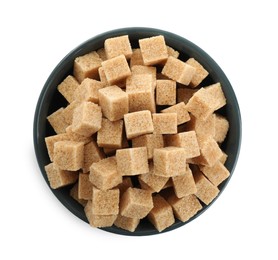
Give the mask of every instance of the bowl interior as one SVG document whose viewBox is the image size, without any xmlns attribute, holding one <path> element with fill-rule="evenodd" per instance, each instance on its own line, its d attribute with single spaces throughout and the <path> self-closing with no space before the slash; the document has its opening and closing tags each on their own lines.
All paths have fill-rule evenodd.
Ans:
<svg viewBox="0 0 278 260">
<path fill-rule="evenodd" d="M 223 115 L 228 118 L 230 126 L 228 134 L 225 141 L 220 148 L 229 156 L 225 164 L 231 174 L 229 178 L 219 185 L 220 194 L 224 189 L 232 175 L 239 153 L 241 140 L 241 121 L 240 112 L 236 97 L 232 87 L 224 73 L 212 58 L 196 45 L 189 41 L 177 35 L 161 30 L 149 28 L 124 28 L 104 33 L 90 39 L 79 46 L 69 53 L 55 68 L 45 83 L 38 101 L 34 119 L 34 145 L 38 163 L 42 174 L 49 186 L 44 166 L 50 163 L 45 143 L 44 138 L 55 133 L 45 118 L 59 108 L 67 105 L 67 102 L 57 90 L 58 83 L 59 85 L 67 75 L 72 74 L 73 64 L 74 59 L 89 52 L 103 47 L 105 39 L 112 37 L 128 34 L 133 48 L 138 47 L 138 39 L 159 35 L 164 35 L 167 45 L 180 52 L 180 59 L 185 60 L 192 57 L 201 63 L 210 74 L 202 83 L 203 86 L 218 82 L 220 82 L 227 100 L 227 105 L 219 111 Z M 63 188 L 55 190 L 51 190 L 64 206 L 69 209 L 72 213 L 84 221 L 88 222 L 82 206 L 69 196 L 69 191 L 72 186 L 68 186 Z M 147 235 L 156 234 L 159 232 L 147 221 L 143 219 L 134 233 L 123 230 L 113 226 L 108 228 L 102 228 L 104 230 L 115 233 L 127 235 Z M 213 202 L 207 206 L 203 204 L 203 209 L 187 222 L 184 223 L 178 220 L 170 227 L 164 230 L 164 232 L 177 228 L 191 221 L 205 211 Z"/>
</svg>

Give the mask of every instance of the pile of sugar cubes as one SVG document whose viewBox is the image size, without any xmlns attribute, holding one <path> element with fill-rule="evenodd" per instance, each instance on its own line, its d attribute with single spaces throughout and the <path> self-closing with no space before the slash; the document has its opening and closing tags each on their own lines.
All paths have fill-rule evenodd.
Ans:
<svg viewBox="0 0 278 260">
<path fill-rule="evenodd" d="M 183 61 L 178 58 L 179 53 L 167 45 L 162 35 L 139 40 L 139 48 L 133 49 L 127 34 L 119 37 L 106 39 L 103 48 L 97 50 L 76 58 L 74 62 L 73 75 L 69 75 L 58 85 L 58 90 L 68 102 L 67 107 L 62 107 L 46 117 L 57 135 L 45 137 L 50 163 L 44 167 L 51 187 L 55 189 L 69 185 L 73 185 L 69 194 L 83 206 L 90 225 L 94 227 L 108 227 L 113 225 L 131 232 L 135 231 L 141 219 L 147 218 L 159 232 L 174 224 L 176 219 L 185 222 L 195 215 L 204 205 L 208 205 L 219 193 L 218 185 L 229 177 L 229 172 L 224 165 L 227 156 L 220 147 L 226 136 L 229 128 L 229 121 L 216 111 L 227 103 L 220 83 L 200 87 L 201 82 L 209 75 L 202 65 L 193 58 Z"/>
</svg>

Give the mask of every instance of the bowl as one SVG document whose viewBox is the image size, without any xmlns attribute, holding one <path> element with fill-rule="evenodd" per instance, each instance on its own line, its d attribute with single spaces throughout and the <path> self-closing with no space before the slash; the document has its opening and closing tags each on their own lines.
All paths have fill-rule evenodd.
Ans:
<svg viewBox="0 0 278 260">
<path fill-rule="evenodd" d="M 150 28 L 135 27 L 131 28 L 123 28 L 110 31 L 98 35 L 86 41 L 77 47 L 64 57 L 58 65 L 54 69 L 48 78 L 42 90 L 38 100 L 34 118 L 33 135 L 35 152 L 41 173 L 50 188 L 49 184 L 44 167 L 50 162 L 44 139 L 46 137 L 55 134 L 51 127 L 47 121 L 47 116 L 59 108 L 67 104 L 65 100 L 57 90 L 58 83 L 59 85 L 67 75 L 72 74 L 74 58 L 103 47 L 105 39 L 123 35 L 128 35 L 133 48 L 138 47 L 138 39 L 159 35 L 164 35 L 166 44 L 180 52 L 180 60 L 185 60 L 192 57 L 199 61 L 209 73 L 209 76 L 204 80 L 203 84 L 208 85 L 213 83 L 220 82 L 228 103 L 219 111 L 228 119 L 230 126 L 229 131 L 225 140 L 221 147 L 228 156 L 225 166 L 231 173 L 228 179 L 227 179 L 218 186 L 220 192 L 214 201 L 207 206 L 203 204 L 203 208 L 193 217 L 188 221 L 184 223 L 178 220 L 171 226 L 161 232 L 166 232 L 180 227 L 192 221 L 203 213 L 219 198 L 229 181 L 235 168 L 240 149 L 241 139 L 241 119 L 239 106 L 233 89 L 229 81 L 223 71 L 211 57 L 203 50 L 188 40 L 173 33 L 158 29 Z M 70 185 L 66 187 L 54 190 L 50 189 L 63 205 L 76 216 L 82 220 L 88 223 L 82 206 L 69 196 Z M 110 232 L 125 235 L 138 235 L 136 236 L 160 234 L 147 220 L 142 220 L 134 233 L 113 226 L 101 229 Z"/>
</svg>

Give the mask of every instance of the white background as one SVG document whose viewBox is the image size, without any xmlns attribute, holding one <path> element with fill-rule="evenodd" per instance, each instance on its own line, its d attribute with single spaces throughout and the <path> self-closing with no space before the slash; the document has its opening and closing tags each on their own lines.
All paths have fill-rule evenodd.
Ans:
<svg viewBox="0 0 278 260">
<path fill-rule="evenodd" d="M 0 1 L 0 62 L 1 106 L 0 147 L 1 151 L 0 222 L 0 259 L 93 259 L 101 256 L 105 259 L 173 259 L 177 258 L 192 259 L 277 259 L 277 235 L 278 231 L 277 196 L 278 175 L 277 168 L 277 67 L 278 53 L 277 26 L 278 22 L 276 1 L 152 1 L 26 1 Z M 243 135 L 241 152 L 235 172 L 228 186 L 216 203 L 206 212 L 188 225 L 167 233 L 149 237 L 133 237 L 121 236 L 94 229 L 71 214 L 52 194 L 40 173 L 34 154 L 32 136 L 33 119 L 36 103 L 42 88 L 48 76 L 59 61 L 70 51 L 85 40 L 102 32 L 118 28 L 132 26 L 142 26 L 158 28 L 176 33 L 190 40 L 209 53 L 224 71 L 234 88 L 241 109 L 243 126 Z"/>
</svg>

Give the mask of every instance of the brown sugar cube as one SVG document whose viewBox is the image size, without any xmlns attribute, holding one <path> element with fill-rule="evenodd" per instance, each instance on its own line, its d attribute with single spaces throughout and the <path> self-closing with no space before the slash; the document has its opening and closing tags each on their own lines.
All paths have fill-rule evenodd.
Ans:
<svg viewBox="0 0 278 260">
<path fill-rule="evenodd" d="M 170 177 L 185 174 L 186 172 L 186 153 L 184 149 L 183 148 L 175 147 L 164 147 L 166 148 L 154 149 L 153 164 L 154 162 L 154 174 L 157 175 L 166 177 Z"/>
<path fill-rule="evenodd" d="M 167 48 L 165 42 L 164 36 L 160 35 L 148 38 L 141 39 L 139 40 L 139 44 L 141 51 L 144 63 L 144 65 L 154 65 L 164 61 L 168 58 L 168 53 Z"/>
<path fill-rule="evenodd" d="M 84 142 L 84 144 L 85 144 L 91 141 L 91 139 L 87 137 L 76 135 L 78 134 L 72 134 L 68 132 L 70 126 L 66 128 L 66 133 L 59 134 L 51 136 L 46 137 L 45 140 L 46 145 L 49 157 L 51 162 L 53 162 L 54 154 L 54 144 L 59 141 L 71 141 Z"/>
<path fill-rule="evenodd" d="M 101 67 L 98 69 L 100 80 L 100 82 L 103 83 L 104 86 L 108 86 L 109 84 L 106 77 L 103 67 Z"/>
<path fill-rule="evenodd" d="M 198 141 L 200 149 L 200 156 L 190 159 L 190 163 L 197 164 L 205 165 L 208 166 L 212 166 L 221 158 L 223 154 L 217 143 L 212 137 L 207 137 L 209 138 L 201 139 L 197 139 L 200 141 Z"/>
<path fill-rule="evenodd" d="M 171 56 L 177 58 L 179 57 L 179 52 L 174 49 L 171 47 L 166 45 L 168 56 Z M 165 65 L 165 64 L 167 60 L 165 60 L 161 62 L 160 61 L 159 65 Z"/>
<path fill-rule="evenodd" d="M 125 114 L 124 116 L 124 120 L 126 133 L 127 139 L 131 139 L 141 135 L 152 133 L 154 129 L 154 128 L 150 110 L 143 110 L 145 111 L 141 111 Z"/>
<path fill-rule="evenodd" d="M 122 195 L 129 187 L 133 187 L 133 183 L 132 182 L 131 177 L 127 176 L 125 176 L 120 184 L 119 184 L 115 187 L 118 188 L 120 192 L 120 196 L 122 196 Z"/>
<path fill-rule="evenodd" d="M 171 80 L 157 80 L 156 89 L 156 104 L 159 105 L 172 105 L 176 104 L 176 82 Z"/>
<path fill-rule="evenodd" d="M 180 198 L 187 196 L 191 194 L 195 194 L 197 191 L 197 190 L 192 173 L 192 172 L 188 165 L 187 166 L 187 172 L 183 175 L 172 177 L 172 179 L 174 191 L 177 197 Z"/>
<path fill-rule="evenodd" d="M 140 219 L 126 217 L 119 214 L 117 217 L 117 218 L 114 223 L 114 225 L 118 227 L 128 231 L 133 232 L 135 231 L 140 222 Z"/>
<path fill-rule="evenodd" d="M 89 174 L 79 173 L 78 188 L 78 197 L 79 199 L 90 200 L 92 199 L 92 184 L 89 179 Z"/>
<path fill-rule="evenodd" d="M 80 86 L 76 89 L 75 94 L 75 100 L 80 101 L 89 101 L 93 102 L 97 104 L 99 103 L 98 90 L 104 87 L 104 84 L 101 82 L 93 79 L 87 78 L 81 82 Z"/>
<path fill-rule="evenodd" d="M 72 123 L 74 111 L 81 103 L 79 101 L 73 100 L 75 101 L 72 101 L 69 105 L 64 108 L 63 115 L 65 122 L 69 125 L 73 124 Z"/>
<path fill-rule="evenodd" d="M 222 156 L 220 157 L 219 162 L 220 162 L 224 165 L 228 157 L 228 155 L 224 152 L 222 150 Z"/>
<path fill-rule="evenodd" d="M 193 114 L 196 118 L 201 118 L 199 119 L 205 120 L 213 113 L 218 103 L 216 99 L 210 95 L 208 95 L 208 92 L 203 88 L 201 88 L 192 96 L 186 105 L 186 109 Z"/>
<path fill-rule="evenodd" d="M 178 103 L 183 102 L 186 104 L 187 104 L 189 100 L 194 94 L 194 93 L 198 91 L 198 89 L 192 89 L 186 88 L 182 87 L 184 88 L 178 88 L 177 91 L 177 101 Z"/>
<path fill-rule="evenodd" d="M 111 121 L 116 121 L 123 118 L 126 113 L 128 113 L 128 94 L 122 90 L 122 89 L 117 86 L 109 86 L 99 90 L 99 103 L 102 109 L 103 115 Z"/>
<path fill-rule="evenodd" d="M 101 190 L 100 190 L 93 186 L 92 193 L 92 209 L 94 214 L 97 215 L 111 215 L 118 214 L 119 212 L 119 189 Z"/>
<path fill-rule="evenodd" d="M 215 114 L 213 114 L 209 116 L 204 120 L 201 118 L 196 118 L 195 116 L 191 115 L 191 119 L 190 121 L 186 123 L 184 130 L 185 131 L 195 131 L 198 137 L 207 137 L 211 136 L 214 137 L 215 135 Z"/>
<path fill-rule="evenodd" d="M 220 115 L 216 114 L 215 115 L 214 119 L 215 121 L 215 131 L 214 138 L 216 141 L 217 142 L 221 144 L 225 139 L 228 131 L 229 129 L 229 124 L 228 120 L 224 117 Z"/>
<path fill-rule="evenodd" d="M 80 104 L 74 111 L 72 125 L 72 131 L 78 134 L 89 137 L 90 136 L 95 133 L 101 128 L 102 116 L 101 107 L 91 102 L 87 102 L 85 101 Z"/>
<path fill-rule="evenodd" d="M 79 83 L 73 76 L 69 75 L 59 84 L 57 88 L 59 92 L 63 95 L 66 100 L 70 103 L 74 100 L 74 93 L 77 88 L 78 88 L 79 84 Z"/>
<path fill-rule="evenodd" d="M 153 207 L 153 202 L 151 193 L 148 191 L 136 188 L 128 188 L 124 194 L 123 195 L 120 202 L 120 213 L 122 216 L 139 219 L 146 217 Z"/>
<path fill-rule="evenodd" d="M 110 148 L 104 147 L 103 150 L 105 154 L 109 156 L 114 155 L 115 155 L 117 148 Z M 122 139 L 122 143 L 120 148 L 129 148 L 129 144 L 126 138 L 125 131 L 123 131 Z"/>
<path fill-rule="evenodd" d="M 220 108 L 226 104 L 226 100 L 223 92 L 222 91 L 220 83 L 217 83 L 207 87 L 199 89 L 195 94 L 191 97 L 186 106 L 187 110 L 193 114 L 196 118 L 202 118 L 204 121 L 209 116 L 216 110 Z"/>
<path fill-rule="evenodd" d="M 54 130 L 57 134 L 65 133 L 66 129 L 69 125 L 66 121 L 64 117 L 64 108 L 60 108 L 47 117 L 47 119 L 50 124 Z"/>
<path fill-rule="evenodd" d="M 175 220 L 172 208 L 170 204 L 161 196 L 157 193 L 153 198 L 153 202 L 154 206 L 148 215 L 148 218 L 150 222 L 154 225 L 156 229 L 160 232 L 174 224 Z"/>
<path fill-rule="evenodd" d="M 116 84 L 121 81 L 125 79 L 132 74 L 131 73 L 128 63 L 124 55 L 119 55 L 119 56 L 112 58 L 102 62 L 101 64 L 104 70 L 105 75 L 109 84 L 111 85 Z"/>
<path fill-rule="evenodd" d="M 159 176 L 154 174 L 154 168 L 153 163 L 150 163 L 149 166 L 149 172 L 141 175 L 140 174 L 138 178 L 140 183 L 142 182 L 147 185 L 151 190 L 155 192 L 159 192 L 165 185 L 169 179 L 169 177 Z"/>
<path fill-rule="evenodd" d="M 104 154 L 98 146 L 96 142 L 93 139 L 92 141 L 84 145 L 84 160 L 83 167 L 82 169 L 83 173 L 88 173 L 90 170 L 90 166 L 93 164 L 91 163 L 97 162 L 105 158 L 105 156 Z"/>
<path fill-rule="evenodd" d="M 153 117 L 153 123 L 154 129 L 153 133 L 156 134 L 173 134 L 177 133 L 177 113 L 158 113 L 152 115 Z"/>
<path fill-rule="evenodd" d="M 92 184 L 101 190 L 107 190 L 112 188 L 116 186 L 122 182 L 122 177 L 121 173 L 117 170 L 117 164 L 115 156 L 111 157 L 110 157 L 103 159 L 100 161 L 92 164 L 90 168 L 90 173 L 89 178 Z"/>
<path fill-rule="evenodd" d="M 218 195 L 219 191 L 219 189 L 215 186 L 198 170 L 194 172 L 194 178 L 197 189 L 196 196 L 203 202 L 207 205 L 212 202 L 213 199 Z"/>
<path fill-rule="evenodd" d="M 167 46 L 166 45 L 167 51 L 169 56 L 171 56 L 175 58 L 178 58 L 179 56 L 179 52 L 172 48 L 173 47 Z"/>
<path fill-rule="evenodd" d="M 213 84 L 209 86 L 205 87 L 205 89 L 207 93 L 211 98 L 212 99 L 214 99 L 215 105 L 214 110 L 218 110 L 219 109 L 225 105 L 226 105 L 226 99 L 224 94 L 220 83 L 219 82 L 214 84 Z"/>
<path fill-rule="evenodd" d="M 115 155 L 117 148 L 111 148 L 103 147 L 103 152 L 106 154 L 104 155 L 111 156 Z M 126 139 L 125 135 L 123 133 L 123 139 L 122 146 L 119 148 L 129 148 L 129 144 L 127 142 L 127 145 L 124 145 L 125 143 L 124 139 Z"/>
<path fill-rule="evenodd" d="M 97 136 L 97 142 L 99 147 L 117 148 L 121 148 L 122 146 L 123 123 L 123 120 L 120 120 L 112 122 L 110 120 L 103 118 L 102 121 L 102 126 L 100 130 L 98 131 Z"/>
<path fill-rule="evenodd" d="M 119 173 L 123 176 L 128 175 L 137 175 L 147 173 L 149 172 L 148 160 L 147 155 L 147 151 L 146 147 L 139 147 L 137 148 L 119 149 L 116 151 L 117 169 Z"/>
<path fill-rule="evenodd" d="M 181 102 L 177 104 L 162 110 L 160 111 L 163 113 L 177 113 L 177 124 L 179 125 L 189 121 L 190 120 L 190 116 L 186 108 L 186 106 L 184 102 Z"/>
<path fill-rule="evenodd" d="M 153 82 L 152 75 L 148 74 L 132 74 L 131 76 L 127 78 L 126 83 L 126 93 L 128 94 L 129 106 L 129 112 L 132 112 L 144 110 L 148 110 L 152 112 L 153 114 L 156 110 L 156 107 L 153 86 Z"/>
<path fill-rule="evenodd" d="M 45 140 L 46 145 L 49 157 L 51 162 L 53 162 L 54 156 L 54 144 L 59 141 L 73 141 L 82 142 L 85 144 L 91 141 L 91 139 L 87 137 L 82 136 L 75 134 L 73 134 L 69 131 L 70 127 L 70 126 L 66 128 L 66 133 L 59 134 L 51 136 L 46 137 Z"/>
<path fill-rule="evenodd" d="M 102 60 L 101 59 L 97 53 L 97 52 L 94 51 L 89 53 L 82 56 L 77 57 L 74 61 L 74 65 L 73 72 L 74 77 L 81 83 L 85 78 L 89 78 L 98 79 L 99 77 L 98 73 L 98 69 L 101 65 Z"/>
<path fill-rule="evenodd" d="M 145 134 L 147 135 L 143 135 L 133 138 L 132 141 L 132 147 L 146 147 L 147 149 L 148 159 L 152 159 L 153 157 L 153 150 L 156 148 L 163 148 L 164 146 L 164 140 L 162 135 L 160 134 Z"/>
<path fill-rule="evenodd" d="M 84 150 L 84 143 L 82 142 L 69 141 L 65 140 L 66 141 L 57 141 L 53 143 L 53 156 L 52 154 L 53 161 L 60 169 L 70 171 L 74 171 L 78 170 L 83 166 Z"/>
<path fill-rule="evenodd" d="M 94 212 L 93 208 L 93 202 L 90 200 L 89 200 L 84 208 L 85 214 L 88 220 L 90 225 L 93 227 L 108 227 L 112 226 L 117 217 L 117 214 L 103 215 L 97 215 L 92 212 Z"/>
<path fill-rule="evenodd" d="M 143 74 L 150 74 L 152 76 L 153 84 L 153 89 L 155 89 L 156 85 L 156 81 L 157 71 L 156 67 L 151 66 L 139 65 L 134 65 L 131 69 L 132 75 Z"/>
<path fill-rule="evenodd" d="M 71 188 L 70 192 L 70 196 L 80 204 L 84 207 L 86 206 L 87 202 L 87 200 L 81 199 L 78 198 L 78 183 L 79 182 L 75 183 L 73 187 Z"/>
<path fill-rule="evenodd" d="M 90 225 L 93 227 L 103 228 L 104 227 L 111 227 L 116 219 L 117 218 L 117 214 L 107 215 L 94 215 L 94 213 L 89 221 Z"/>
<path fill-rule="evenodd" d="M 86 217 L 88 214 L 88 218 L 87 216 L 90 225 L 93 227 L 102 228 L 106 227 L 110 227 L 112 226 L 114 222 L 117 217 L 117 215 L 89 215 L 88 211 L 87 213 L 86 211 Z"/>
<path fill-rule="evenodd" d="M 169 135 L 165 136 L 166 144 L 167 146 L 171 146 L 180 147 L 184 148 L 186 152 L 186 158 L 192 158 L 200 155 L 200 150 L 197 138 L 195 131 L 187 131 L 189 132 L 184 132 L 172 135 Z"/>
<path fill-rule="evenodd" d="M 68 140 L 68 135 L 64 133 L 63 134 L 59 134 L 51 136 L 46 137 L 45 140 L 46 145 L 49 157 L 51 162 L 53 162 L 54 156 L 54 144 L 59 141 L 63 141 Z"/>
<path fill-rule="evenodd" d="M 76 171 L 82 168 L 84 159 L 84 143 L 82 142 L 68 141 L 59 141 L 54 143 L 54 154 L 53 161 L 60 169 L 70 171 Z"/>
<path fill-rule="evenodd" d="M 52 189 L 56 189 L 76 182 L 78 178 L 78 174 L 75 172 L 73 172 L 65 170 L 60 169 L 58 166 L 53 163 L 51 163 L 45 166 L 45 170 L 47 175 L 50 186 Z"/>
<path fill-rule="evenodd" d="M 195 74 L 194 74 L 190 83 L 190 86 L 194 88 L 198 86 L 208 75 L 209 74 L 200 63 L 193 58 L 191 58 L 187 60 L 186 63 L 187 64 L 195 68 L 196 70 Z"/>
<path fill-rule="evenodd" d="M 131 70 L 133 66 L 138 65 L 144 65 L 144 63 L 142 55 L 140 48 L 136 48 L 138 49 L 134 49 L 131 56 L 130 60 L 130 64 Z"/>
<path fill-rule="evenodd" d="M 128 59 L 130 58 L 132 54 L 132 50 L 129 39 L 128 35 L 122 35 L 124 36 L 120 36 L 106 39 L 104 43 L 105 54 L 106 54 L 107 59 L 109 59 L 113 58 L 122 54 Z"/>
<path fill-rule="evenodd" d="M 96 51 L 99 56 L 103 62 L 104 61 L 107 60 L 107 55 L 106 57 L 105 49 L 103 48 L 101 48 Z"/>
<path fill-rule="evenodd" d="M 200 166 L 200 169 L 204 175 L 208 178 L 210 182 L 216 186 L 217 186 L 220 184 L 230 176 L 230 174 L 227 168 L 219 161 L 212 166 L 213 167 L 205 166 Z"/>
<path fill-rule="evenodd" d="M 179 219 L 180 221 L 185 222 L 187 221 L 195 215 L 198 211 L 202 209 L 202 206 L 196 196 L 192 194 L 181 198 L 177 198 L 173 193 L 167 200 L 170 205 L 172 206 L 174 213 L 175 217 Z"/>
<path fill-rule="evenodd" d="M 191 82 L 192 78 L 196 71 L 196 69 L 195 68 L 172 56 L 169 56 L 162 70 L 162 74 L 175 81 L 187 86 Z"/>
</svg>

